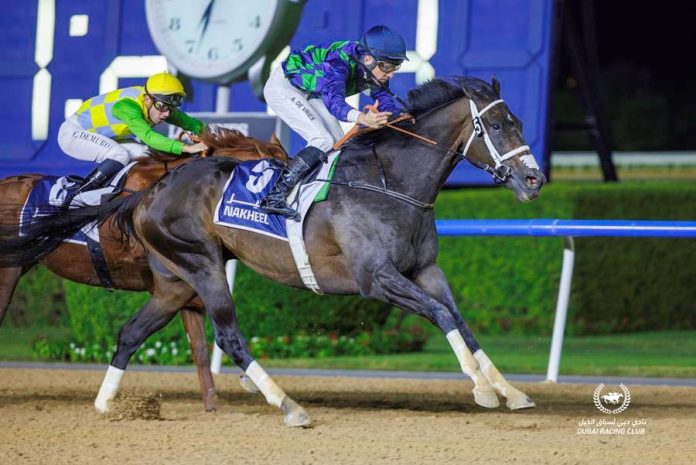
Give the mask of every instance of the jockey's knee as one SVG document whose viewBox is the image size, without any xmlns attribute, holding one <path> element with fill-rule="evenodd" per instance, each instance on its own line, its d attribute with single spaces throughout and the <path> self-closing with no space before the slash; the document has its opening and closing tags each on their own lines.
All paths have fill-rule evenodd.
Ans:
<svg viewBox="0 0 696 465">
<path fill-rule="evenodd" d="M 320 137 L 313 137 L 308 141 L 308 145 L 315 147 L 321 150 L 326 153 L 330 152 L 333 146 L 334 142 L 333 138 L 329 136 L 324 136 Z"/>
<path fill-rule="evenodd" d="M 108 153 L 96 160 L 97 162 L 101 162 L 108 159 L 113 160 L 120 163 L 125 166 L 130 162 L 130 158 L 129 153 L 125 150 L 121 150 L 117 151 L 115 150 Z"/>
</svg>

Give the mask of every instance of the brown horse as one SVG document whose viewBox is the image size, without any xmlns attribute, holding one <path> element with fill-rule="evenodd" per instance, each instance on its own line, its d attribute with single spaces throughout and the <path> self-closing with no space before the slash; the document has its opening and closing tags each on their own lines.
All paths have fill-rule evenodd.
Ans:
<svg viewBox="0 0 696 465">
<path fill-rule="evenodd" d="M 112 221 L 101 223 L 99 230 L 103 252 L 113 288 L 123 290 L 153 292 L 153 276 L 148 264 L 148 254 L 138 242 L 120 242 L 120 232 L 115 230 Z M 203 401 L 207 411 L 215 410 L 217 398 L 209 365 L 207 342 L 204 331 L 203 306 L 199 298 L 195 297 L 182 307 L 181 317 L 190 341 L 194 361 L 197 366 Z M 201 137 L 216 157 L 227 157 L 239 160 L 250 160 L 264 158 L 287 160 L 287 154 L 276 139 L 270 144 L 246 137 L 236 131 L 220 129 L 214 132 L 204 133 Z M 100 287 L 105 286 L 99 276 L 86 246 L 74 243 L 64 242 L 58 248 L 38 261 L 58 276 L 79 283 Z M 124 190 L 120 195 L 125 196 L 149 187 L 175 167 L 190 161 L 191 157 L 176 157 L 157 152 L 139 162 L 129 171 Z M 20 212 L 30 192 L 42 176 L 37 174 L 6 177 L 0 181 L 0 222 L 4 225 L 16 223 L 20 217 Z M 0 320 L 1 324 L 19 279 L 37 263 L 24 266 L 0 268 Z"/>
</svg>

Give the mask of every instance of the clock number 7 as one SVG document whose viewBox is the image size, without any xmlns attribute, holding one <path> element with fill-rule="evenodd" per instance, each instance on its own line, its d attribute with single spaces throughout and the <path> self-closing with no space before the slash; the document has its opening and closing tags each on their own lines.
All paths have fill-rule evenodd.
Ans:
<svg viewBox="0 0 696 465">
<path fill-rule="evenodd" d="M 193 53 L 195 48 L 196 41 L 191 39 L 187 40 L 186 39 L 187 52 L 189 53 Z"/>
</svg>

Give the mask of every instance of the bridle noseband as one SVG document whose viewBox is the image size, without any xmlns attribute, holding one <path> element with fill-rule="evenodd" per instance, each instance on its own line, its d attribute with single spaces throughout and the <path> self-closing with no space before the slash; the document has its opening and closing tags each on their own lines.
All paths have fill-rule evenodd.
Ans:
<svg viewBox="0 0 696 465">
<path fill-rule="evenodd" d="M 464 150 L 458 155 L 491 174 L 496 183 L 504 183 L 511 175 L 511 170 L 509 166 L 503 164 L 502 162 L 520 153 L 531 150 L 528 145 L 524 145 L 505 153 L 501 155 L 491 140 L 487 130 L 480 117 L 494 106 L 505 102 L 501 99 L 497 99 L 486 106 L 483 110 L 479 111 L 473 99 L 469 99 L 470 106 L 474 130 L 466 144 Z M 468 151 L 475 137 L 483 137 L 485 143 L 492 158 L 495 163 L 494 167 L 482 162 L 473 161 L 467 158 Z"/>
</svg>

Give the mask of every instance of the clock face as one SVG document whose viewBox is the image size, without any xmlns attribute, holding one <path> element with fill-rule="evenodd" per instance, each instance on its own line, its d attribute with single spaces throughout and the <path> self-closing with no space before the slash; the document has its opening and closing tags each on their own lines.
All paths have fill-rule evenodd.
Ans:
<svg viewBox="0 0 696 465">
<path fill-rule="evenodd" d="M 146 6 L 148 26 L 156 46 L 178 70 L 189 76 L 206 79 L 225 77 L 231 78 L 243 73 L 260 56 L 260 48 L 270 31 L 272 23 L 278 9 L 279 0 L 147 0 Z"/>
</svg>

